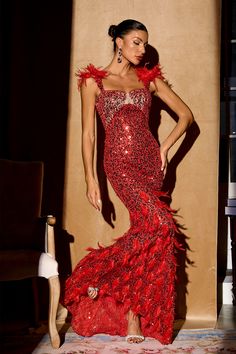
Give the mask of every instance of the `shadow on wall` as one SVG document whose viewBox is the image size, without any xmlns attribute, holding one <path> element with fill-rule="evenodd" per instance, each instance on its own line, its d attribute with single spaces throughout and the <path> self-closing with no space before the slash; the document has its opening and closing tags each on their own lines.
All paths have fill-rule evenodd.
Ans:
<svg viewBox="0 0 236 354">
<path fill-rule="evenodd" d="M 14 1 L 2 0 L 0 4 L 0 69 L 1 73 L 0 92 L 0 157 L 12 160 L 22 160 L 26 161 L 39 160 L 44 162 L 44 190 L 42 210 L 42 214 L 52 214 L 56 216 L 57 220 L 55 231 L 57 259 L 60 267 L 59 271 L 62 278 L 68 275 L 71 271 L 69 244 L 73 239 L 62 227 L 64 185 L 68 107 L 71 40 L 72 0 L 61 2 L 55 0 L 49 1 L 30 0 L 20 1 Z"/>
<path fill-rule="evenodd" d="M 187 256 L 188 251 L 191 251 L 187 241 L 191 235 L 187 236 L 185 234 L 185 225 L 177 224 L 179 232 L 180 232 L 178 236 L 179 241 L 182 245 L 182 250 L 177 250 L 176 258 L 178 266 L 177 269 L 177 276 L 178 280 L 176 286 L 177 295 L 176 300 L 176 319 L 185 319 L 187 310 L 186 305 L 186 299 L 188 279 L 186 269 L 189 265 L 194 266 L 193 262 Z M 97 120 L 97 173 L 102 196 L 103 204 L 102 214 L 106 222 L 114 229 L 114 222 L 116 219 L 116 214 L 114 205 L 109 197 L 108 188 L 105 172 L 103 168 L 104 147 L 105 133 L 100 117 L 98 115 Z M 196 140 L 201 131 L 195 121 L 186 133 L 183 141 L 178 150 L 169 163 L 163 186 L 164 191 L 168 192 L 170 198 L 169 203 L 171 203 L 171 196 L 174 190 L 176 183 L 176 174 L 177 168 Z M 178 118 L 174 112 L 169 109 L 159 98 L 153 96 L 149 123 L 150 129 L 153 135 L 158 142 L 158 129 L 161 122 L 161 111 L 164 110 L 177 122 Z M 157 50 L 148 44 L 142 65 L 142 66 L 146 65 L 150 69 L 159 63 L 159 56 Z"/>
</svg>

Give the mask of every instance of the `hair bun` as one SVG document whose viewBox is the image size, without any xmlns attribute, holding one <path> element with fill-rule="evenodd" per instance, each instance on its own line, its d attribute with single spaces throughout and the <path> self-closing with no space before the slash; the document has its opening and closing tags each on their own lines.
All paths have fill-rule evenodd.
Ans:
<svg viewBox="0 0 236 354">
<path fill-rule="evenodd" d="M 108 33 L 110 37 L 115 38 L 116 36 L 116 32 L 117 26 L 115 25 L 111 25 L 109 28 Z"/>
</svg>

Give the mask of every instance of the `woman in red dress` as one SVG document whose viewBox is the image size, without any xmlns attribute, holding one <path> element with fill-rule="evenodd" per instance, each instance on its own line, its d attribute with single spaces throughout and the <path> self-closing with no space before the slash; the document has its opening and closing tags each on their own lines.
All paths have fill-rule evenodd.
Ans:
<svg viewBox="0 0 236 354">
<path fill-rule="evenodd" d="M 82 102 L 82 149 L 88 200 L 95 209 L 101 210 L 101 200 L 100 191 L 93 167 L 95 136 L 95 109 L 100 115 L 105 131 L 104 166 L 107 177 L 118 196 L 128 209 L 130 214 L 130 229 L 111 246 L 90 250 L 89 254 L 80 261 L 66 283 L 65 303 L 72 315 L 72 326 L 75 332 L 85 337 L 98 333 L 126 336 L 128 343 L 140 343 L 146 335 L 157 339 L 165 345 L 172 341 L 174 314 L 176 261 L 174 255 L 175 249 L 178 245 L 176 238 L 176 226 L 169 208 L 161 199 L 162 183 L 166 168 L 168 151 L 186 130 L 193 120 L 192 113 L 186 105 L 170 88 L 163 79 L 159 65 L 150 70 L 138 66 L 143 58 L 148 40 L 148 32 L 143 24 L 134 20 L 126 20 L 115 26 L 110 26 L 109 33 L 114 43 L 114 56 L 110 64 L 103 70 L 91 65 L 78 73 Z M 171 133 L 159 146 L 149 130 L 149 113 L 152 95 L 156 95 L 168 105 L 179 117 L 177 124 Z"/>
</svg>

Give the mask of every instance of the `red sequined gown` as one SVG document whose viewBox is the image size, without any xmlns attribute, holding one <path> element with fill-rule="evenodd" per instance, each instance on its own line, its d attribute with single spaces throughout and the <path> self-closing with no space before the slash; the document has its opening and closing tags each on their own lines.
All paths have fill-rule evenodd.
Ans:
<svg viewBox="0 0 236 354">
<path fill-rule="evenodd" d="M 136 314 L 140 315 L 142 333 L 146 336 L 155 338 L 164 344 L 170 343 L 172 339 L 175 294 L 174 287 L 176 264 L 174 253 L 175 248 L 178 244 L 175 238 L 176 228 L 170 211 L 165 203 L 160 199 L 163 176 L 161 169 L 161 162 L 158 144 L 149 130 L 149 111 L 151 103 L 151 95 L 148 87 L 150 82 L 156 77 L 162 77 L 158 66 L 151 70 L 144 68 L 136 70 L 137 76 L 143 83 L 143 88 L 135 89 L 127 93 L 120 90 L 104 90 L 103 83 L 108 73 L 89 65 L 85 70 L 79 72 L 79 85 L 89 77 L 95 80 L 101 92 L 96 100 L 96 108 L 102 120 L 105 130 L 104 166 L 107 177 L 118 196 L 129 210 L 130 216 L 130 229 L 111 246 L 90 250 L 89 254 L 79 262 L 72 274 L 67 280 L 64 303 L 72 314 L 72 326 L 75 332 L 84 336 L 90 336 L 97 333 L 117 334 L 123 336 L 127 335 L 127 323 L 126 314 L 130 309 Z M 99 296 L 93 300 L 88 297 L 87 290 L 91 286 L 99 288 Z"/>
</svg>

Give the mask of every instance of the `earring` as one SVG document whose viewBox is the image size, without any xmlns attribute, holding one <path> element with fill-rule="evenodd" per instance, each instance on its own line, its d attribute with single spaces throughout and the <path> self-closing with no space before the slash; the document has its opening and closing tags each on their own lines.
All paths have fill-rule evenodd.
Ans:
<svg viewBox="0 0 236 354">
<path fill-rule="evenodd" d="M 118 50 L 118 55 L 117 62 L 120 63 L 122 62 L 122 50 L 120 47 Z"/>
</svg>

